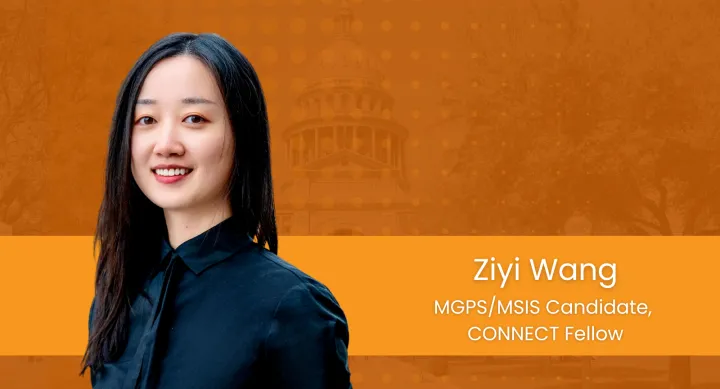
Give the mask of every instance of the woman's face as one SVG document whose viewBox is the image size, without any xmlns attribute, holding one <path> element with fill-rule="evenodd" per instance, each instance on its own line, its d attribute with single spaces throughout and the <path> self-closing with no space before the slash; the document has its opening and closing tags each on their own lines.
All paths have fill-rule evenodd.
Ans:
<svg viewBox="0 0 720 389">
<path fill-rule="evenodd" d="M 227 184 L 231 173 L 234 151 L 232 130 L 220 91 L 212 74 L 203 63 L 191 56 L 178 56 L 161 61 L 149 73 L 141 89 L 136 107 L 131 139 L 132 174 L 143 193 L 156 205 L 166 210 L 199 210 L 223 205 Z"/>
</svg>

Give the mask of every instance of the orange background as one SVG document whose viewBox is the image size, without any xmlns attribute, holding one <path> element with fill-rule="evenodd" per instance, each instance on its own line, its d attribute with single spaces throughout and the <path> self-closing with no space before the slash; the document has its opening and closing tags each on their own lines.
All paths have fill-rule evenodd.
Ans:
<svg viewBox="0 0 720 389">
<path fill-rule="evenodd" d="M 14 235 L 92 235 L 101 193 L 106 140 L 117 88 L 134 61 L 156 38 L 173 31 L 212 31 L 224 35 L 255 64 L 268 97 L 278 215 L 282 235 L 364 234 L 369 235 L 555 235 L 559 234 L 630 235 L 717 234 L 719 225 L 717 105 L 720 100 L 720 49 L 715 40 L 720 9 L 715 2 L 590 0 L 511 1 L 347 0 L 352 14 L 351 31 L 356 42 L 338 41 L 334 17 L 340 16 L 340 0 L 219 0 L 164 3 L 158 0 L 111 2 L 10 0 L 2 1 L 0 47 L 6 54 L 0 61 L 0 173 L 0 229 Z M 321 87 L 316 103 L 305 95 L 314 83 L 338 77 L 351 82 L 371 78 L 371 86 L 339 93 Z M 322 125 L 308 124 L 318 115 Z M 325 136 L 333 129 L 338 130 L 335 138 Z"/>
<path fill-rule="evenodd" d="M 107 132 L 118 85 L 141 51 L 160 36 L 173 31 L 214 31 L 226 37 L 249 57 L 257 68 L 269 100 L 280 229 L 283 236 L 343 234 L 399 235 L 718 235 L 719 223 L 717 106 L 720 101 L 720 46 L 716 45 L 720 7 L 715 1 L 593 0 L 460 0 L 449 2 L 422 0 L 350 0 L 357 47 L 337 45 L 333 17 L 339 14 L 340 0 L 249 0 L 80 2 L 76 1 L 3 0 L 0 7 L 0 89 L 0 235 L 91 236 L 100 199 Z M 588 359 L 418 357 L 354 357 L 354 381 L 360 388 L 401 384 L 405 387 L 605 387 L 662 388 L 719 387 L 718 359 L 681 357 Z M 381 122 L 378 138 L 352 138 L 352 152 L 340 159 L 320 131 L 301 147 L 292 145 L 291 132 L 308 119 L 297 106 L 308 106 L 302 95 L 305 86 L 336 74 L 356 79 L 369 73 L 383 75 L 369 94 L 351 94 L 351 101 L 393 101 L 391 105 L 323 110 L 327 123 L 349 114 L 354 129 Z M 77 357 L 0 357 L 0 387 L 87 387 L 74 377 Z M 62 265 L 45 262 L 32 274 L 46 275 L 53 286 L 46 298 L 76 293 L 81 298 L 92 292 L 79 284 L 70 289 L 51 273 Z M 31 316 L 38 313 L 17 306 L 25 298 L 39 300 L 26 288 L 11 290 L 9 305 Z M 23 256 L 12 256 L 0 245 L 1 263 L 29 270 Z M 291 155 L 311 155 L 313 164 L 292 164 Z M 85 325 L 86 308 L 77 306 L 77 322 Z M 27 322 L 42 338 L 47 325 Z M 92 264 L 75 262 L 69 267 L 91 271 Z M 381 141 L 389 132 L 395 137 L 389 148 Z M 402 155 L 401 167 L 385 163 Z M 3 316 L 8 326 L 21 325 Z"/>
</svg>

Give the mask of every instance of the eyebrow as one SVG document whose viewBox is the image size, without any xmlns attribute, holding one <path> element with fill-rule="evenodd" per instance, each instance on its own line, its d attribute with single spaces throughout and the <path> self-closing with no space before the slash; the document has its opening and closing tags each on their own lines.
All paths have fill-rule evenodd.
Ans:
<svg viewBox="0 0 720 389">
<path fill-rule="evenodd" d="M 189 97 L 182 99 L 182 104 L 217 104 L 210 100 L 200 97 Z M 157 100 L 151 99 L 140 99 L 137 101 L 137 105 L 150 105 L 157 104 Z"/>
</svg>

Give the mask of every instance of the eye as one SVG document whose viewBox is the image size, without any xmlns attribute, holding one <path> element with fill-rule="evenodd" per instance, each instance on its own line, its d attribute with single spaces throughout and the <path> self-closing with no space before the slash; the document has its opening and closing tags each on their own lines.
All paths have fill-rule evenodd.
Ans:
<svg viewBox="0 0 720 389">
<path fill-rule="evenodd" d="M 155 121 L 154 119 L 148 116 L 143 116 L 136 121 L 136 124 L 141 125 L 149 125 L 154 123 Z"/>
<path fill-rule="evenodd" d="M 197 115 L 189 115 L 189 116 L 185 118 L 184 122 L 185 122 L 192 124 L 201 124 L 207 122 L 207 120 L 201 116 Z"/>
</svg>

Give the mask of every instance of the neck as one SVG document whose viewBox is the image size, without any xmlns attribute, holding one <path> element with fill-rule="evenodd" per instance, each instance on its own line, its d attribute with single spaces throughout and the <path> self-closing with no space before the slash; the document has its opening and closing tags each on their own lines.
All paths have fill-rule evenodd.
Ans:
<svg viewBox="0 0 720 389">
<path fill-rule="evenodd" d="M 165 210 L 164 214 L 168 233 L 169 243 L 175 249 L 183 243 L 204 232 L 216 225 L 227 219 L 231 216 L 231 211 L 229 203 L 227 201 L 221 204 L 212 204 L 212 206 L 194 209 L 172 210 Z"/>
</svg>

